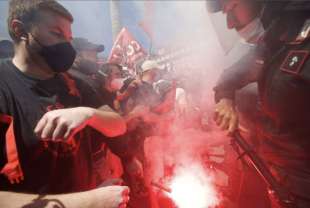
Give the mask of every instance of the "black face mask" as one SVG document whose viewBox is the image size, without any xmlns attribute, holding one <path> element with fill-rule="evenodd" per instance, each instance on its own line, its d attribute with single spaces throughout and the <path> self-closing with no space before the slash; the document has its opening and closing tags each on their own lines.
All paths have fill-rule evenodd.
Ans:
<svg viewBox="0 0 310 208">
<path fill-rule="evenodd" d="M 60 43 L 48 46 L 41 44 L 38 40 L 34 39 L 41 47 L 41 49 L 39 53 L 43 58 L 47 64 L 54 72 L 59 73 L 68 71 L 72 65 L 74 61 L 76 56 L 76 52 L 72 46 L 71 43 L 67 42 Z"/>
</svg>

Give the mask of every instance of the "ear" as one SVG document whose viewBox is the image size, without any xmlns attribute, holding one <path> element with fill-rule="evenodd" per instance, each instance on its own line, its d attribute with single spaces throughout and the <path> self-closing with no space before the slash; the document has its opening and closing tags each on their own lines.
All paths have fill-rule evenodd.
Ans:
<svg viewBox="0 0 310 208">
<path fill-rule="evenodd" d="M 14 33 L 17 39 L 23 40 L 27 41 L 28 39 L 28 35 L 25 29 L 25 28 L 24 24 L 20 21 L 16 19 L 13 19 L 11 23 L 11 26 L 12 30 Z"/>
</svg>

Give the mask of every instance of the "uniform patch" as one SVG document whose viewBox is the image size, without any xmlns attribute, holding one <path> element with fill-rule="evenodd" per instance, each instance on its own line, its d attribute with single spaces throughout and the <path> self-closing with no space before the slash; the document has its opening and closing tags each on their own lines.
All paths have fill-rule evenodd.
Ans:
<svg viewBox="0 0 310 208">
<path fill-rule="evenodd" d="M 281 66 L 281 71 L 284 71 L 289 73 L 298 74 L 300 73 L 302 67 L 309 55 L 309 51 L 305 50 L 291 50 L 285 59 Z"/>
</svg>

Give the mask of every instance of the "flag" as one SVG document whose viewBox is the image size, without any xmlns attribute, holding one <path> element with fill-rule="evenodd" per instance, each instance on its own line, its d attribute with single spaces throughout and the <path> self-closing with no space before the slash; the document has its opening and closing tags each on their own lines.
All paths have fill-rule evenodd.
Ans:
<svg viewBox="0 0 310 208">
<path fill-rule="evenodd" d="M 116 63 L 128 68 L 129 72 L 135 74 L 136 72 L 135 66 L 137 62 L 138 62 L 142 59 L 144 59 L 147 55 L 145 51 L 142 47 L 129 31 L 125 28 L 123 28 L 118 35 L 112 49 L 108 59 L 108 63 Z"/>
</svg>

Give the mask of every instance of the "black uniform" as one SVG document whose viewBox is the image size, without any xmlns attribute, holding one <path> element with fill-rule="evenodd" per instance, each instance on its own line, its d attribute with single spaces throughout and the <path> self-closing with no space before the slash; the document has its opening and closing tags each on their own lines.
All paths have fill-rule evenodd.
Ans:
<svg viewBox="0 0 310 208">
<path fill-rule="evenodd" d="M 250 59 L 244 59 L 236 65 L 232 70 L 223 75 L 221 80 L 215 88 L 217 100 L 224 98 L 233 98 L 235 90 L 239 89 L 251 81 L 254 81 L 253 76 L 253 72 L 246 68 L 253 66 L 253 69 L 259 69 L 262 73 L 255 73 L 259 88 L 259 108 L 261 112 L 260 118 L 257 123 L 258 136 L 261 142 L 260 149 L 260 154 L 265 160 L 276 177 L 282 185 L 296 196 L 298 205 L 295 207 L 310 207 L 310 112 L 309 108 L 310 104 L 310 42 L 309 35 L 304 33 L 309 29 L 308 15 L 296 14 L 292 13 L 278 21 L 272 29 L 270 33 L 266 35 L 264 42 L 258 43 L 257 49 L 258 53 L 249 54 Z M 233 75 L 233 71 L 237 71 L 238 76 Z"/>
<path fill-rule="evenodd" d="M 48 194 L 53 193 L 65 193 L 88 190 L 94 187 L 93 174 L 94 164 L 93 153 L 98 150 L 93 149 L 92 141 L 98 136 L 96 132 L 88 127 L 75 137 L 76 144 L 73 148 L 65 143 L 56 142 L 44 142 L 34 134 L 34 129 L 37 123 L 46 112 L 55 109 L 68 108 L 82 106 L 92 107 L 97 108 L 99 103 L 95 98 L 94 93 L 85 85 L 81 82 L 77 82 L 72 79 L 66 74 L 59 74 L 48 80 L 43 81 L 31 78 L 19 71 L 13 64 L 10 59 L 0 63 L 0 116 L 4 115 L 12 117 L 14 121 L 14 129 L 16 145 L 16 149 L 18 153 L 20 165 L 25 179 L 20 184 L 11 184 L 8 180 L 5 174 L 0 174 L 0 190 L 24 192 Z M 0 170 L 7 164 L 10 154 L 8 154 L 7 129 L 5 124 L 0 123 Z"/>
</svg>

